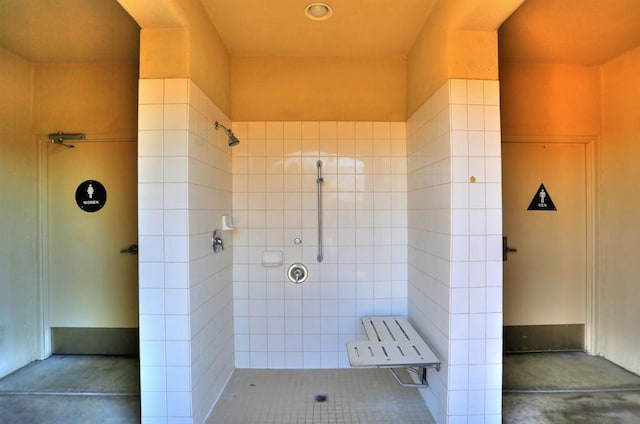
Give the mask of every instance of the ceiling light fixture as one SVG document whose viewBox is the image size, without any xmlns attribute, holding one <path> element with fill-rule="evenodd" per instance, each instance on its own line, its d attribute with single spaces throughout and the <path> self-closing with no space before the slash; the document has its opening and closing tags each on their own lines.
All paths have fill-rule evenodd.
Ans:
<svg viewBox="0 0 640 424">
<path fill-rule="evenodd" d="M 329 18 L 332 14 L 332 10 L 328 4 L 322 3 L 312 3 L 307 6 L 305 10 L 305 15 L 309 18 L 313 20 L 325 20 Z"/>
</svg>

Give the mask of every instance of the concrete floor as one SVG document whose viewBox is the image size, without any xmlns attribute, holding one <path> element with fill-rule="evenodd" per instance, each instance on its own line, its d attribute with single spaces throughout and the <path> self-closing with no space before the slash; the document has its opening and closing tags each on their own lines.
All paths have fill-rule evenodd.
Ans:
<svg viewBox="0 0 640 424">
<path fill-rule="evenodd" d="M 102 423 L 127 424 L 140 422 L 139 362 L 136 358 L 82 355 L 55 355 L 44 361 L 36 361 L 0 380 L 0 424 L 58 424 L 62 423 L 69 424 L 98 422 Z"/>
<path fill-rule="evenodd" d="M 503 422 L 511 424 L 533 423 L 538 424 L 588 423 L 625 424 L 640 423 L 640 377 L 625 370 L 603 359 L 577 352 L 567 353 L 535 353 L 506 355 L 504 359 L 503 400 Z M 103 356 L 56 356 L 44 361 L 37 361 L 0 380 L 0 424 L 107 423 L 136 423 L 140 422 L 139 365 L 137 359 Z M 284 373 L 276 371 L 278 377 L 273 383 L 283 384 L 290 389 L 294 388 L 291 395 L 305 394 L 305 413 L 318 414 L 320 421 L 304 419 L 306 423 L 325 422 L 339 422 L 337 414 L 354 406 L 343 401 L 338 409 L 333 401 L 343 397 L 342 388 L 356 381 L 352 376 L 343 382 L 339 377 L 332 383 L 332 370 L 314 371 L 321 374 L 308 380 L 309 372 L 302 372 L 303 376 L 294 380 L 283 379 Z M 268 379 L 255 380 L 259 375 L 251 370 L 239 370 L 235 387 L 231 381 L 216 408 L 217 413 L 210 417 L 209 423 L 226 422 L 224 417 L 234 417 L 233 408 L 240 408 L 244 417 L 248 417 L 248 406 L 259 406 L 273 418 L 274 413 L 283 414 L 281 390 L 274 390 Z M 396 402 L 412 402 L 417 398 L 415 389 L 399 388 L 394 380 L 384 372 L 376 378 L 377 384 L 357 386 L 372 392 L 359 394 L 374 399 L 379 391 L 385 399 L 392 393 Z M 361 409 L 354 403 L 357 412 L 351 414 L 354 422 L 373 422 L 368 408 Z M 275 396 L 274 401 L 266 404 L 251 397 L 251 391 L 260 396 L 260 387 L 267 387 L 267 396 Z M 385 409 L 376 419 L 391 413 L 392 420 L 374 422 L 399 422 L 393 412 Z M 418 416 L 428 423 L 430 419 L 421 409 Z M 244 386 L 251 390 L 240 397 L 238 390 Z M 272 423 L 253 417 L 251 423 Z M 328 395 L 325 401 L 316 400 L 316 395 Z M 331 414 L 335 415 L 336 421 L 331 421 Z"/>
<path fill-rule="evenodd" d="M 565 352 L 561 353 L 539 353 L 513 354 L 504 356 L 503 379 L 503 423 L 522 424 L 526 423 L 545 424 L 580 423 L 635 424 L 640 423 L 640 377 L 621 368 L 602 358 L 590 356 L 581 352 Z"/>
</svg>

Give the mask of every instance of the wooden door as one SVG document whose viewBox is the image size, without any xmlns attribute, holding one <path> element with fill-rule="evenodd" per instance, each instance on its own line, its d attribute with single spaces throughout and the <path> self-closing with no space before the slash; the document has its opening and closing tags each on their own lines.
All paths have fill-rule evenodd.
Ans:
<svg viewBox="0 0 640 424">
<path fill-rule="evenodd" d="M 136 348 L 138 314 L 137 255 L 119 252 L 131 245 L 137 245 L 137 146 L 135 142 L 87 142 L 76 142 L 75 149 L 53 144 L 48 147 L 48 244 L 50 320 L 53 353 L 132 353 Z M 107 199 L 99 210 L 91 211 L 99 206 L 100 186 L 104 186 Z"/>
<path fill-rule="evenodd" d="M 578 143 L 503 143 L 503 191 L 504 235 L 509 246 L 518 250 L 508 253 L 504 266 L 504 304 L 505 350 L 551 350 L 580 349 L 584 347 L 584 328 L 586 317 L 586 257 L 587 251 L 586 228 L 586 166 L 585 145 Z"/>
</svg>

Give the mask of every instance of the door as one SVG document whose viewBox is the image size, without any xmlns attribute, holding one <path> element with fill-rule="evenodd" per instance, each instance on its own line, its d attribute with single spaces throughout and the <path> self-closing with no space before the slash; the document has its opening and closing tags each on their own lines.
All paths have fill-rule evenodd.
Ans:
<svg viewBox="0 0 640 424">
<path fill-rule="evenodd" d="M 574 143 L 502 143 L 503 165 L 503 192 L 504 234 L 508 247 L 518 250 L 507 254 L 504 264 L 504 339 L 506 351 L 583 349 L 586 314 L 587 273 L 586 202 L 586 144 Z"/>
<path fill-rule="evenodd" d="M 48 148 L 47 184 L 48 217 L 49 318 L 53 353 L 120 354 L 137 354 L 138 303 L 137 260 L 134 249 L 121 254 L 121 250 L 137 244 L 137 146 L 135 142 L 87 142 L 76 142 L 74 149 L 52 143 Z M 103 204 L 101 198 L 103 194 L 107 197 Z"/>
</svg>

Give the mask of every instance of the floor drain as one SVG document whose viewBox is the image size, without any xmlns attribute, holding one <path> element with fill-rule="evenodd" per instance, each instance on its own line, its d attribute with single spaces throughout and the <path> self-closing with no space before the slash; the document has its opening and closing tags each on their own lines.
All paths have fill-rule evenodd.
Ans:
<svg viewBox="0 0 640 424">
<path fill-rule="evenodd" d="M 316 395 L 314 399 L 315 399 L 316 402 L 322 403 L 327 401 L 328 397 L 327 395 Z"/>
</svg>

